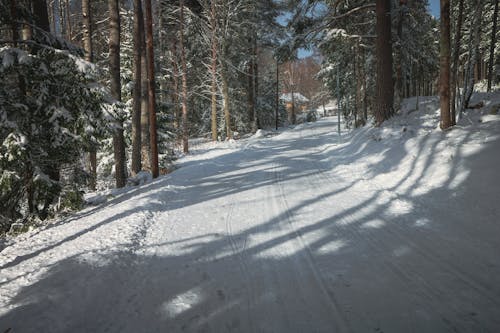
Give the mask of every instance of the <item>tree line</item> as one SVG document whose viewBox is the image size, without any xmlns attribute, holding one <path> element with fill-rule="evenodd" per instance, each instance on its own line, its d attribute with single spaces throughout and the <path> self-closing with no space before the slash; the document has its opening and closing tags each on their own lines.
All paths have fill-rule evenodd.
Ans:
<svg viewBox="0 0 500 333">
<path fill-rule="evenodd" d="M 154 177 L 171 171 L 176 149 L 189 153 L 189 138 L 202 136 L 212 140 L 228 140 L 263 127 L 276 127 L 297 121 L 295 108 L 287 111 L 279 97 L 282 93 L 302 93 L 317 107 L 334 98 L 349 126 L 362 126 L 372 119 L 378 126 L 398 111 L 402 99 L 414 96 L 441 94 L 442 129 L 452 127 L 470 103 L 470 97 L 478 80 L 485 80 L 488 92 L 499 82 L 497 36 L 498 0 L 441 0 L 441 19 L 431 16 L 426 0 L 285 0 L 0 0 L 0 171 L 0 229 L 6 230 L 13 221 L 21 219 L 43 219 L 58 211 L 80 207 L 83 202 L 82 189 L 94 190 L 110 186 L 123 187 L 129 182 L 137 182 L 141 170 L 150 171 Z M 313 50 L 313 57 L 297 59 L 300 48 Z"/>
</svg>

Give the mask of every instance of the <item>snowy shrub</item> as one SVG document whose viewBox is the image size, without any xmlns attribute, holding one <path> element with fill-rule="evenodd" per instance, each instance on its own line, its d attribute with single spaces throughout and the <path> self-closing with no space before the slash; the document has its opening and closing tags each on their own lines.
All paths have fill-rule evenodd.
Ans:
<svg viewBox="0 0 500 333">
<path fill-rule="evenodd" d="M 65 52 L 46 47 L 38 50 L 32 54 L 20 49 L 5 47 L 0 49 L 0 123 L 0 210 L 6 218 L 13 220 L 29 214 L 35 214 L 43 219 L 49 214 L 62 188 L 60 180 L 60 172 L 62 164 L 75 164 L 82 152 L 97 142 L 97 138 L 105 132 L 105 120 L 102 106 L 104 102 L 104 93 L 95 83 L 92 65 Z"/>
</svg>

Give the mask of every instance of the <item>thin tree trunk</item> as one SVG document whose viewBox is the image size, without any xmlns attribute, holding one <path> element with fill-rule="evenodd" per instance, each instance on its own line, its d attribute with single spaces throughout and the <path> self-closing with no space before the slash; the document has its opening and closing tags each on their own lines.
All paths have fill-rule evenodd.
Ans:
<svg viewBox="0 0 500 333">
<path fill-rule="evenodd" d="M 355 51 L 355 55 L 354 62 L 356 86 L 355 99 L 355 106 L 354 110 L 355 116 L 355 127 L 359 127 L 358 126 L 357 118 L 360 107 L 361 81 L 361 74 L 359 56 L 359 41 L 356 42 Z"/>
<path fill-rule="evenodd" d="M 179 70 L 177 60 L 177 39 L 174 37 L 172 41 L 172 58 L 171 63 L 172 63 L 173 95 L 172 97 L 174 106 L 174 125 L 176 129 L 180 129 L 182 121 L 181 118 L 181 111 L 179 107 L 179 79 L 178 81 L 179 75 Z"/>
<path fill-rule="evenodd" d="M 142 169 L 147 171 L 151 171 L 150 160 L 151 162 L 151 157 L 149 123 L 149 114 L 148 91 L 147 66 L 146 48 L 145 41 L 145 37 L 143 32 L 141 35 L 141 45 L 142 43 L 141 52 L 141 141 Z M 144 17 L 142 17 L 142 22 L 144 25 Z"/>
<path fill-rule="evenodd" d="M 134 76 L 133 99 L 132 124 L 132 145 L 131 168 L 133 174 L 139 173 L 141 169 L 141 146 L 142 148 L 141 139 L 141 109 L 142 81 L 141 83 L 142 76 L 141 69 L 142 38 L 141 34 L 144 32 L 144 27 L 142 5 L 141 0 L 134 0 Z"/>
<path fill-rule="evenodd" d="M 451 76 L 451 83 L 450 83 L 452 95 L 451 102 L 451 125 L 456 125 L 456 106 L 457 84 L 457 77 L 459 65 L 459 56 L 461 44 L 461 34 L 463 18 L 464 0 L 460 0 L 459 3 L 458 16 L 456 29 L 455 36 L 455 46 L 453 56 L 453 64 Z"/>
<path fill-rule="evenodd" d="M 211 0 L 211 25 L 212 33 L 211 37 L 212 51 L 212 56 L 211 73 L 212 77 L 211 90 L 211 124 L 212 140 L 217 142 L 217 77 L 217 37 L 216 14 L 216 7 L 215 0 Z"/>
<path fill-rule="evenodd" d="M 109 54 L 110 86 L 111 95 L 118 101 L 121 101 L 120 65 L 120 25 L 119 2 L 118 0 L 108 0 L 109 13 L 110 17 Z M 124 187 L 126 182 L 125 145 L 123 130 L 123 124 L 120 120 L 116 120 L 117 126 L 113 135 L 113 140 L 115 164 L 115 169 L 116 187 L 119 188 Z"/>
<path fill-rule="evenodd" d="M 250 46 L 248 50 L 249 54 L 248 68 L 247 77 L 247 87 L 248 107 L 247 111 L 248 115 L 248 121 L 253 131 L 255 127 L 254 121 L 255 123 L 255 100 L 254 91 L 255 93 L 254 84 L 255 86 L 254 71 L 255 67 L 254 66 L 253 38 L 250 38 Z"/>
<path fill-rule="evenodd" d="M 227 76 L 227 69 L 225 65 L 223 65 L 222 76 L 222 88 L 224 103 L 223 107 L 224 109 L 224 114 L 226 127 L 226 131 L 227 139 L 232 139 L 231 120 L 230 116 L 229 95 L 229 90 Z"/>
<path fill-rule="evenodd" d="M 474 72 L 475 66 L 477 62 L 479 45 L 480 41 L 480 26 L 482 18 L 482 0 L 476 0 L 476 8 L 473 21 L 474 21 L 473 28 L 470 37 L 470 49 L 469 54 L 470 54 L 467 68 L 464 79 L 464 93 L 462 97 L 462 102 L 460 108 L 459 115 L 459 119 L 463 111 L 468 107 L 474 88 Z"/>
<path fill-rule="evenodd" d="M 276 130 L 278 130 L 279 124 L 279 62 L 280 61 L 276 60 L 276 100 L 275 119 L 275 126 Z"/>
<path fill-rule="evenodd" d="M 365 53 L 364 49 L 361 50 L 362 62 L 362 72 L 363 70 L 362 79 L 363 100 L 363 111 L 364 123 L 366 124 L 368 120 L 368 103 L 367 98 L 368 94 L 367 93 L 366 75 L 365 58 Z"/>
<path fill-rule="evenodd" d="M 393 61 L 391 35 L 391 0 L 376 0 L 376 31 L 377 35 L 376 44 L 377 68 L 377 80 L 376 84 L 377 90 L 377 97 L 375 113 L 376 124 L 379 125 L 393 114 L 393 106 L 394 90 L 392 76 L 392 65 Z"/>
<path fill-rule="evenodd" d="M 70 4 L 69 0 L 65 0 L 65 14 L 66 20 L 65 18 L 65 23 L 67 38 L 70 42 L 72 39 L 72 34 L 71 17 Z"/>
<path fill-rule="evenodd" d="M 495 2 L 495 6 L 493 18 L 493 22 L 492 33 L 491 37 L 490 50 L 488 66 L 488 78 L 487 91 L 489 92 L 491 91 L 493 75 L 493 68 L 494 58 L 496 39 L 497 25 L 498 13 L 499 1 L 497 0 Z"/>
<path fill-rule="evenodd" d="M 189 134 L 188 113 L 188 108 L 187 104 L 188 102 L 187 79 L 187 67 L 185 51 L 184 40 L 184 0 L 180 0 L 180 40 L 181 56 L 182 78 L 182 128 L 183 150 L 184 154 L 189 152 L 188 138 Z"/>
<path fill-rule="evenodd" d="M 85 60 L 89 62 L 93 62 L 93 50 L 92 37 L 91 14 L 91 0 L 82 0 L 82 21 L 83 29 L 82 33 L 83 45 L 85 53 Z M 96 191 L 97 171 L 97 147 L 91 143 L 89 150 L 89 164 L 90 178 L 89 187 L 92 191 Z"/>
<path fill-rule="evenodd" d="M 158 150 L 157 140 L 156 111 L 155 76 L 154 50 L 153 43 L 153 24 L 151 0 L 145 0 L 145 9 L 146 19 L 145 23 L 146 27 L 146 43 L 148 63 L 148 93 L 149 115 L 150 137 L 151 160 L 150 165 L 153 178 L 157 178 L 159 175 Z"/>
</svg>

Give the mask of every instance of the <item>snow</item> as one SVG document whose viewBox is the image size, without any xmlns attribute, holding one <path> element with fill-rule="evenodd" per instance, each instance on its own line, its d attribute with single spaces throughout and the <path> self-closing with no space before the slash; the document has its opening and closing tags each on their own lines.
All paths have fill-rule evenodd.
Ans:
<svg viewBox="0 0 500 333">
<path fill-rule="evenodd" d="M 419 97 L 419 111 L 415 111 L 416 99 L 407 100 L 400 114 L 378 128 L 369 126 L 337 135 L 336 116 L 292 128 L 272 137 L 257 135 L 247 139 L 216 143 L 201 143 L 179 161 L 179 168 L 167 176 L 110 195 L 106 201 L 56 223 L 11 238 L 0 255 L 0 331 L 31 332 L 371 332 L 497 332 L 500 327 L 500 204 L 500 181 L 496 173 L 500 160 L 500 120 L 488 115 L 492 105 L 500 104 L 500 93 L 475 95 L 475 99 L 488 101 L 481 110 L 468 110 L 455 128 L 444 133 L 436 128 L 440 114 L 435 97 Z"/>
</svg>

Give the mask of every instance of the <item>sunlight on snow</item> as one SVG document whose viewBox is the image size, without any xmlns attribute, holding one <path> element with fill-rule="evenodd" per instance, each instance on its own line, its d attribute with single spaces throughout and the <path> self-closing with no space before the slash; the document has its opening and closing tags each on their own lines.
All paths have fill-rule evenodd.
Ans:
<svg viewBox="0 0 500 333">
<path fill-rule="evenodd" d="M 397 216 L 411 213 L 413 209 L 413 204 L 409 201 L 402 199 L 396 199 L 391 201 L 387 210 L 387 212 L 391 215 Z"/>
<path fill-rule="evenodd" d="M 203 301 L 202 295 L 202 291 L 200 287 L 196 287 L 174 297 L 173 299 L 162 304 L 160 310 L 162 314 L 169 318 L 174 318 L 186 311 L 192 308 Z"/>
<path fill-rule="evenodd" d="M 380 228 L 386 225 L 386 222 L 382 221 L 384 220 L 377 219 L 376 220 L 372 220 L 367 222 L 362 225 L 362 228 Z"/>
<path fill-rule="evenodd" d="M 431 221 L 427 218 L 422 218 L 418 219 L 415 223 L 415 226 L 419 227 L 423 227 L 428 225 Z"/>
<path fill-rule="evenodd" d="M 334 240 L 323 245 L 316 250 L 316 253 L 322 255 L 326 254 L 330 254 L 336 252 L 345 246 L 346 246 L 347 242 L 343 240 Z"/>
</svg>

